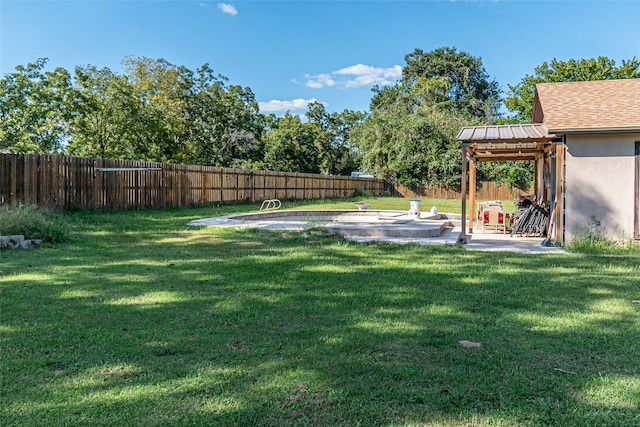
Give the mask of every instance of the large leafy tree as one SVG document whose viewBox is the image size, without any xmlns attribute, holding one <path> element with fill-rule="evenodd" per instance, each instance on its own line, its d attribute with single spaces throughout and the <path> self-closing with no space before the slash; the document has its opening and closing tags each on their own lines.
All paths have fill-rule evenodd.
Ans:
<svg viewBox="0 0 640 427">
<path fill-rule="evenodd" d="M 303 123 L 299 116 L 288 113 L 278 118 L 272 118 L 271 128 L 265 137 L 265 143 L 264 168 L 271 170 L 290 172 L 320 173 L 320 149 L 316 143 L 318 130 L 316 126 L 309 122 Z"/>
<path fill-rule="evenodd" d="M 137 127 L 136 118 L 141 115 L 139 111 L 143 104 L 133 96 L 134 92 L 126 77 L 115 74 L 108 68 L 99 69 L 93 66 L 78 66 L 75 70 L 73 108 L 74 113 L 70 125 L 70 141 L 67 147 L 68 153 L 76 156 L 127 159 L 139 159 L 139 154 L 134 149 L 133 145 L 128 143 L 132 136 L 131 131 Z"/>
<path fill-rule="evenodd" d="M 420 78 L 427 79 L 422 81 L 429 81 L 433 79 L 440 79 L 442 84 L 446 84 L 446 91 L 442 93 L 442 101 L 451 101 L 450 106 L 460 111 L 485 120 L 490 123 L 496 115 L 500 100 L 500 90 L 497 82 L 491 79 L 483 66 L 481 58 L 474 57 L 467 53 L 451 47 L 442 47 L 426 53 L 420 49 L 416 49 L 411 53 L 405 56 L 405 65 L 403 69 L 403 84 L 412 86 L 420 82 Z"/>
<path fill-rule="evenodd" d="M 372 172 L 378 176 L 408 185 L 439 183 L 459 185 L 461 178 L 460 147 L 456 137 L 462 126 L 481 123 L 480 119 L 458 110 L 449 111 L 446 107 L 446 102 L 433 102 L 435 94 L 426 96 L 425 87 L 398 90 L 403 96 L 396 97 L 396 101 L 375 109 L 362 125 L 355 130 L 354 135 L 362 154 L 362 168 Z M 424 103 L 415 100 L 421 97 L 414 90 L 424 95 Z M 439 82 L 434 82 L 433 88 L 439 87 Z"/>
<path fill-rule="evenodd" d="M 0 150 L 15 153 L 58 153 L 64 151 L 64 146 L 68 139 L 68 121 L 72 113 L 69 108 L 68 98 L 71 91 L 71 79 L 69 73 L 61 68 L 57 68 L 52 71 L 45 72 L 44 69 L 47 59 L 40 59 L 33 63 L 17 66 L 15 72 L 7 74 L 0 80 Z"/>
<path fill-rule="evenodd" d="M 237 86 L 226 86 L 226 77 L 215 74 L 207 63 L 194 72 L 184 67 L 176 66 L 162 59 L 157 60 L 144 57 L 129 57 L 124 60 L 125 75 L 117 75 L 106 69 L 99 70 L 92 66 L 76 68 L 74 118 L 69 152 L 75 155 L 92 156 L 223 166 L 239 166 L 262 157 L 260 142 L 263 130 L 263 118 L 258 112 L 258 106 L 250 89 Z"/>
<path fill-rule="evenodd" d="M 535 68 L 533 75 L 526 75 L 517 85 L 509 85 L 509 90 L 504 102 L 506 107 L 515 114 L 507 121 L 519 123 L 530 123 L 532 116 L 532 110 L 536 83 L 584 81 L 635 78 L 640 78 L 640 61 L 635 58 L 628 60 L 623 60 L 620 66 L 616 66 L 616 61 L 605 56 L 596 58 L 561 61 L 554 58 L 551 62 L 546 62 Z"/>
<path fill-rule="evenodd" d="M 129 56 L 123 62 L 125 70 L 124 74 L 132 88 L 132 94 L 139 104 L 132 125 L 129 139 L 137 156 L 142 159 L 166 162 L 182 162 L 185 157 L 186 136 L 188 127 L 184 114 L 188 101 L 189 91 L 193 84 L 193 73 L 185 67 L 174 65 L 163 59 L 153 59 L 145 57 L 133 57 Z"/>
<path fill-rule="evenodd" d="M 265 118 L 260 114 L 253 94 L 248 87 L 227 86 L 225 77 L 214 74 L 207 63 L 194 73 L 185 67 L 173 65 L 165 60 L 142 57 L 127 57 L 123 62 L 125 71 L 121 76 L 106 68 L 99 69 L 90 65 L 76 67 L 73 79 L 66 70 L 59 68 L 49 72 L 44 72 L 45 58 L 23 67 L 18 65 L 15 73 L 6 75 L 0 82 L 0 150 L 21 153 L 68 153 L 73 155 L 224 166 L 246 166 L 261 160 L 263 156 L 262 138 L 265 127 Z"/>
<path fill-rule="evenodd" d="M 351 130 L 360 124 L 366 118 L 366 113 L 349 110 L 345 110 L 341 113 L 327 112 L 323 104 L 315 101 L 309 104 L 306 115 L 310 123 L 317 125 L 317 144 L 320 150 L 319 159 L 321 173 L 332 175 L 342 175 L 347 174 L 357 169 L 359 161 L 358 151 L 351 140 Z"/>
<path fill-rule="evenodd" d="M 189 162 L 195 164 L 203 164 L 230 167 L 245 167 L 261 160 L 263 153 L 261 141 L 265 128 L 264 117 L 259 114 L 259 107 L 250 88 L 233 85 L 228 87 L 224 76 L 214 74 L 213 70 L 206 64 L 198 70 L 186 110 L 189 127 Z"/>
<path fill-rule="evenodd" d="M 401 81 L 392 86 L 374 88 L 375 94 L 371 103 L 371 114 L 354 134 L 362 155 L 362 167 L 382 177 L 409 185 L 436 183 L 459 185 L 461 176 L 460 147 L 456 137 L 461 128 L 466 125 L 489 124 L 493 119 L 499 98 L 497 83 L 489 78 L 480 60 L 464 52 L 458 52 L 452 48 L 441 48 L 428 53 L 418 49 L 405 57 L 406 63 Z"/>
</svg>

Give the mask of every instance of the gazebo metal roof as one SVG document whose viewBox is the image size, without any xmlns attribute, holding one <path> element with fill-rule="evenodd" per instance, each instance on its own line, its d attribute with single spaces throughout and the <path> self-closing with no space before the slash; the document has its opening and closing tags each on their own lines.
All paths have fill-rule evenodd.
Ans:
<svg viewBox="0 0 640 427">
<path fill-rule="evenodd" d="M 524 160 L 534 160 L 536 156 L 544 151 L 552 143 L 561 139 L 560 135 L 550 134 L 545 124 L 516 124 L 512 125 L 463 127 L 457 137 L 467 149 L 467 153 L 476 161 L 501 161 Z"/>
</svg>

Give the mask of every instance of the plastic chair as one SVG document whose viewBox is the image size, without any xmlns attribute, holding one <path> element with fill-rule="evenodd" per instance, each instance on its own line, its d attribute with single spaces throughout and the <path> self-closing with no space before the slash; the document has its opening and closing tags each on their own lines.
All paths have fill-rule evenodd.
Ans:
<svg viewBox="0 0 640 427">
<path fill-rule="evenodd" d="M 486 227 L 487 228 L 492 228 L 496 230 L 502 229 L 503 234 L 506 234 L 506 223 L 505 219 L 504 211 L 502 206 L 497 204 L 491 204 L 488 208 L 488 221 L 486 222 L 483 221 L 483 234 Z M 502 221 L 500 221 L 500 214 L 502 214 Z"/>
</svg>

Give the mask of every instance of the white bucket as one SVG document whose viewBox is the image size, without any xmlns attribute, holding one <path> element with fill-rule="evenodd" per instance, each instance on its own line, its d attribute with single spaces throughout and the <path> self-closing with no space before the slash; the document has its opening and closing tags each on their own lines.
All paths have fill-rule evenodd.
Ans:
<svg viewBox="0 0 640 427">
<path fill-rule="evenodd" d="M 420 217 L 420 206 L 422 201 L 420 200 L 410 200 L 410 209 L 408 212 L 408 218 L 411 219 L 419 219 Z"/>
</svg>

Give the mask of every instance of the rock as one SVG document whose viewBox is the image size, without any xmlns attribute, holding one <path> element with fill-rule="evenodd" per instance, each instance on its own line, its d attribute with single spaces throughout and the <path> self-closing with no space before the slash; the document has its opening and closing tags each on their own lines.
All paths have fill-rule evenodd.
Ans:
<svg viewBox="0 0 640 427">
<path fill-rule="evenodd" d="M 41 239 L 35 239 L 33 240 L 29 239 L 25 239 L 24 235 L 12 235 L 8 236 L 0 236 L 0 249 L 4 248 L 17 249 L 31 249 L 39 246 L 43 243 Z"/>
<path fill-rule="evenodd" d="M 482 346 L 483 345 L 479 342 L 475 342 L 466 340 L 462 340 L 458 343 L 464 347 L 470 347 L 481 348 Z"/>
<path fill-rule="evenodd" d="M 25 240 L 24 235 L 10 235 L 9 238 L 10 242 L 14 243 L 18 243 L 18 244 L 24 240 Z"/>
</svg>

